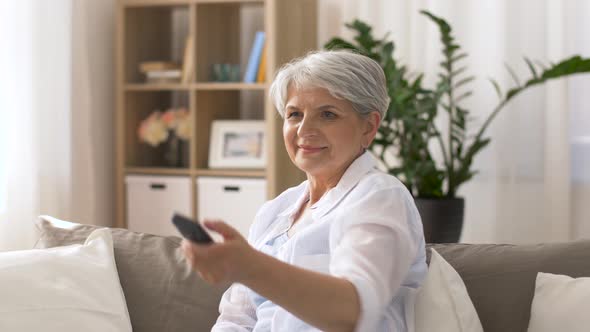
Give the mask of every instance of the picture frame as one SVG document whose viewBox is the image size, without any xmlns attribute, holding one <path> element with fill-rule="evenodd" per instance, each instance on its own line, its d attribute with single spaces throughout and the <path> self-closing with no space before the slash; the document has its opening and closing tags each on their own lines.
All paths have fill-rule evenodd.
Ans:
<svg viewBox="0 0 590 332">
<path fill-rule="evenodd" d="M 266 141 L 265 124 L 263 120 L 214 120 L 212 123 L 209 152 L 209 168 L 244 168 L 251 169 L 264 168 L 266 165 Z"/>
</svg>

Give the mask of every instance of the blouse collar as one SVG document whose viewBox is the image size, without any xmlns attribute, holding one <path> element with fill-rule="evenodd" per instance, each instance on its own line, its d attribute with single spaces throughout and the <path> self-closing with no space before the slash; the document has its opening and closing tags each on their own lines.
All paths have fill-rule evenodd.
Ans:
<svg viewBox="0 0 590 332">
<path fill-rule="evenodd" d="M 333 209 L 360 180 L 363 176 L 376 167 L 376 162 L 370 151 L 366 151 L 355 159 L 351 165 L 347 169 L 336 186 L 330 189 L 317 203 L 313 205 L 312 217 L 316 220 L 322 217 Z M 282 217 L 294 215 L 304 202 L 308 200 L 309 196 L 309 183 L 307 179 L 301 184 L 299 191 L 299 197 L 295 204 L 291 205 L 278 215 Z"/>
</svg>

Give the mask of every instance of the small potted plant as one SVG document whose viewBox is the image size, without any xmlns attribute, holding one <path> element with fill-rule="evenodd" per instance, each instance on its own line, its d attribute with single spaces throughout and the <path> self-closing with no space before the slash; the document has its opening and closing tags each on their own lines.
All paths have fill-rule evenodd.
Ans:
<svg viewBox="0 0 590 332">
<path fill-rule="evenodd" d="M 471 167 L 475 156 L 490 143 L 490 138 L 485 136 L 486 130 L 493 120 L 509 101 L 530 87 L 552 79 L 590 71 L 590 60 L 575 56 L 547 66 L 536 64 L 525 58 L 526 63 L 531 72 L 531 77 L 504 92 L 496 81 L 491 81 L 500 99 L 474 137 L 466 135 L 468 128 L 469 110 L 462 106 L 461 101 L 472 93 L 467 87 L 474 78 L 466 75 L 459 65 L 466 56 L 452 34 L 452 28 L 445 20 L 426 11 L 420 11 L 438 26 L 441 35 L 443 59 L 438 81 L 433 88 L 423 87 L 423 75 L 411 75 L 406 67 L 398 63 L 393 56 L 394 43 L 386 38 L 374 39 L 371 27 L 358 19 L 346 26 L 357 33 L 352 42 L 337 37 L 332 39 L 324 46 L 328 49 L 351 49 L 375 59 L 384 70 L 391 103 L 371 148 L 386 170 L 400 179 L 407 187 L 414 197 L 422 218 L 427 242 L 458 242 L 463 224 L 464 198 L 457 196 L 458 188 L 473 177 L 478 172 Z M 443 137 L 434 120 L 440 110 L 448 114 L 448 137 Z M 442 151 L 442 162 L 436 162 L 433 157 L 431 141 Z M 511 71 L 516 83 L 521 81 Z M 387 155 L 393 154 L 395 161 Z"/>
<path fill-rule="evenodd" d="M 164 112 L 157 110 L 153 112 L 145 119 L 140 124 L 138 131 L 138 136 L 141 142 L 145 143 L 155 148 L 164 142 L 166 146 L 164 157 L 168 167 L 187 167 L 185 148 L 186 142 L 190 139 L 191 133 L 190 116 L 186 108 L 180 108 L 176 109 L 172 108 Z"/>
</svg>

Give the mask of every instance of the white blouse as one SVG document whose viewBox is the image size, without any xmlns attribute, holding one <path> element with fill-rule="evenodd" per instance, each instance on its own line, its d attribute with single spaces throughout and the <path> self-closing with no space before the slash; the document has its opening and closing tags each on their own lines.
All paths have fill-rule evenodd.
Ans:
<svg viewBox="0 0 590 332">
<path fill-rule="evenodd" d="M 313 223 L 313 218 L 311 214 L 311 211 L 312 207 L 307 207 L 302 213 L 298 221 L 289 228 L 287 232 L 287 235 L 290 239 L 295 233 L 309 225 Z M 301 204 L 307 204 L 307 202 L 305 202 Z"/>
<path fill-rule="evenodd" d="M 285 262 L 304 268 L 347 279 L 355 286 L 360 298 L 361 312 L 356 331 L 414 331 L 414 295 L 426 275 L 425 246 L 421 220 L 411 195 L 399 180 L 378 170 L 371 154 L 366 152 L 351 164 L 337 185 L 325 194 L 310 211 L 311 223 L 299 228 L 290 238 L 287 234 L 296 213 L 308 196 L 308 181 L 287 190 L 261 207 L 250 230 L 248 240 L 257 249 Z M 236 283 L 224 293 L 219 307 L 220 315 L 212 331 L 318 331 L 289 312 L 240 284 Z"/>
</svg>

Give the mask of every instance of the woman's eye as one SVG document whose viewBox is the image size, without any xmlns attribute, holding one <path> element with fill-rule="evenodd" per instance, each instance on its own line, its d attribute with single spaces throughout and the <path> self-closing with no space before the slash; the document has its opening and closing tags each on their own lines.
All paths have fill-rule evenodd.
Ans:
<svg viewBox="0 0 590 332">
<path fill-rule="evenodd" d="M 296 111 L 294 111 L 287 114 L 287 116 L 288 119 L 295 117 L 299 117 L 300 116 L 300 112 Z"/>
<path fill-rule="evenodd" d="M 333 112 L 329 111 L 322 111 L 322 117 L 327 118 L 335 118 L 336 116 L 337 115 Z"/>
</svg>

